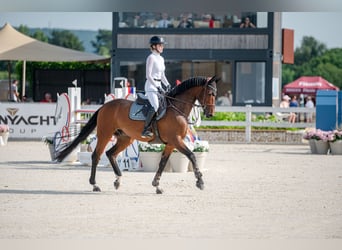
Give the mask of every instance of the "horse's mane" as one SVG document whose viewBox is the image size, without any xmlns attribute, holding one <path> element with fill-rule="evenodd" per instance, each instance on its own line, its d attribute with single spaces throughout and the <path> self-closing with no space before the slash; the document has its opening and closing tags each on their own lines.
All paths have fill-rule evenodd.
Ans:
<svg viewBox="0 0 342 250">
<path fill-rule="evenodd" d="M 190 78 L 184 81 L 180 84 L 173 88 L 168 94 L 168 96 L 173 97 L 193 87 L 202 86 L 207 82 L 207 78 L 205 77 L 192 77 L 194 78 Z"/>
</svg>

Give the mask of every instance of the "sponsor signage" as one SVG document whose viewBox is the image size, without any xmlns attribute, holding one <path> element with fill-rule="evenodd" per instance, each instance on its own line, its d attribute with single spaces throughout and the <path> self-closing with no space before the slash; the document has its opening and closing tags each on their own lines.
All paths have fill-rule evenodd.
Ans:
<svg viewBox="0 0 342 250">
<path fill-rule="evenodd" d="M 9 103 L 0 103 L 0 124 L 7 124 L 10 129 L 10 138 L 23 138 L 40 139 L 44 136 L 53 136 L 58 129 L 56 125 L 57 121 L 55 115 L 56 103 Z"/>
</svg>

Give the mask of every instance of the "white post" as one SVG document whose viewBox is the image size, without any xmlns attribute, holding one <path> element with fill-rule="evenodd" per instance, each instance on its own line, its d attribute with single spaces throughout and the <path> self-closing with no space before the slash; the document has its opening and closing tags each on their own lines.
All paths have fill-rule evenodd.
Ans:
<svg viewBox="0 0 342 250">
<path fill-rule="evenodd" d="M 70 111 L 71 113 L 70 124 L 76 125 L 76 121 L 80 120 L 81 118 L 81 114 L 76 112 L 77 109 L 78 111 L 81 107 L 81 88 L 77 87 L 72 87 L 68 88 L 68 95 L 70 99 Z M 75 125 L 76 131 L 74 132 L 78 132 L 80 128 L 80 127 L 79 123 L 76 127 Z"/>
<path fill-rule="evenodd" d="M 252 115 L 251 110 L 252 106 L 250 105 L 246 105 L 246 124 L 245 133 L 246 139 L 246 143 L 250 143 L 251 141 L 251 121 Z"/>
<path fill-rule="evenodd" d="M 24 60 L 23 63 L 23 70 L 22 75 L 23 73 L 22 82 L 22 97 L 25 96 L 26 92 L 25 93 L 26 85 L 26 60 Z"/>
</svg>

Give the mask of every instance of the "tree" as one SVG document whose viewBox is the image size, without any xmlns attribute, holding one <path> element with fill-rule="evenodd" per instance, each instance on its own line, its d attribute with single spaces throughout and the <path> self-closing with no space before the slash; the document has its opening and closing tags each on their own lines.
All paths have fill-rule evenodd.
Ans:
<svg viewBox="0 0 342 250">
<path fill-rule="evenodd" d="M 34 32 L 32 37 L 40 41 L 48 43 L 46 42 L 48 42 L 48 38 L 44 33 L 42 30 L 39 29 Z"/>
<path fill-rule="evenodd" d="M 303 64 L 298 70 L 299 75 L 315 76 L 317 75 L 322 77 L 342 89 L 342 49 L 338 49 L 333 49 L 326 51 L 323 55 L 313 58 L 309 61 Z"/>
<path fill-rule="evenodd" d="M 49 43 L 71 49 L 82 51 L 84 51 L 84 47 L 82 43 L 82 42 L 79 41 L 78 37 L 71 32 L 67 30 L 53 30 L 51 36 L 51 38 L 49 38 Z"/>
<path fill-rule="evenodd" d="M 18 28 L 18 30 L 19 32 L 24 34 L 28 36 L 30 36 L 30 28 L 29 30 L 28 26 L 24 25 L 20 25 Z"/>
<path fill-rule="evenodd" d="M 304 75 L 317 75 L 317 74 L 314 68 L 307 68 L 310 66 L 306 63 L 315 58 L 323 55 L 327 50 L 326 45 L 317 41 L 315 38 L 308 36 L 304 36 L 301 43 L 301 46 L 295 49 L 294 56 L 294 65 L 286 64 L 282 64 L 282 86 Z"/>
<path fill-rule="evenodd" d="M 96 37 L 96 41 L 91 41 L 92 45 L 95 49 L 95 53 L 96 53 L 103 56 L 110 56 L 110 52 L 112 47 L 112 32 L 109 30 L 107 30 L 99 29 L 98 34 Z"/>
<path fill-rule="evenodd" d="M 294 52 L 295 59 L 295 63 L 296 65 L 300 65 L 310 60 L 311 58 L 323 55 L 324 52 L 326 52 L 327 48 L 325 44 L 318 42 L 315 38 L 308 36 L 304 36 L 300 47 L 295 49 L 295 54 Z"/>
</svg>

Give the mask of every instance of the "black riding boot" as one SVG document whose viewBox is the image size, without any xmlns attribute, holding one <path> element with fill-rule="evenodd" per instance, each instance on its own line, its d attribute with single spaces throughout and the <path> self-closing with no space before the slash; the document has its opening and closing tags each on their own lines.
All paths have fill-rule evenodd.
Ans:
<svg viewBox="0 0 342 250">
<path fill-rule="evenodd" d="M 144 138 L 151 138 L 153 137 L 153 133 L 151 132 L 151 128 L 152 120 L 155 114 L 155 112 L 153 108 L 151 108 L 148 113 L 147 113 L 145 122 L 144 129 L 141 135 Z"/>
</svg>

